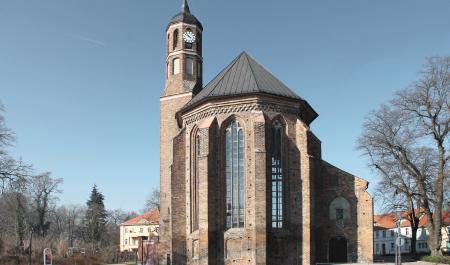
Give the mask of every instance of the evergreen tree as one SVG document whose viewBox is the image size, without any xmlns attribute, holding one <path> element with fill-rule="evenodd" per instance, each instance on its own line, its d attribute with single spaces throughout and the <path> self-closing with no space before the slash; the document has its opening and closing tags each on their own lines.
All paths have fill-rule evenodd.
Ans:
<svg viewBox="0 0 450 265">
<path fill-rule="evenodd" d="M 105 209 L 104 202 L 104 197 L 102 193 L 98 191 L 97 187 L 98 186 L 94 185 L 91 193 L 90 198 L 87 202 L 87 208 L 85 217 L 84 222 L 84 234 L 86 242 L 91 244 L 93 252 L 95 249 L 97 245 L 98 247 L 102 240 L 105 232 L 107 219 L 107 213 Z"/>
</svg>

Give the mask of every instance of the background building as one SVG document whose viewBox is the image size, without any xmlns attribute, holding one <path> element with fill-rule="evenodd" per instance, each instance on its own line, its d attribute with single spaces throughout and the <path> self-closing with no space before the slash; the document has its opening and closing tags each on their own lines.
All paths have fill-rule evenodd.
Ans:
<svg viewBox="0 0 450 265">
<path fill-rule="evenodd" d="M 160 216 L 158 208 L 155 208 L 144 214 L 131 219 L 121 224 L 120 225 L 120 251 L 133 251 L 133 252 L 137 251 L 140 245 L 141 240 L 149 240 L 154 237 L 159 237 L 159 226 Z"/>
<path fill-rule="evenodd" d="M 374 255 L 391 255 L 395 254 L 395 241 L 398 233 L 397 222 L 397 213 L 387 213 L 389 214 L 377 215 L 374 216 Z M 429 253 L 430 251 L 427 243 L 429 234 L 426 225 L 428 221 L 427 216 L 422 214 L 420 217 L 419 226 L 416 237 L 416 253 Z M 400 229 L 400 236 L 405 237 L 405 243 L 401 248 L 402 253 L 411 253 L 412 233 L 409 220 L 405 219 L 406 213 L 404 212 L 401 214 L 402 218 Z M 450 231 L 450 212 L 443 212 L 443 222 L 444 226 L 442 229 L 442 247 L 450 247 L 449 235 Z"/>
</svg>

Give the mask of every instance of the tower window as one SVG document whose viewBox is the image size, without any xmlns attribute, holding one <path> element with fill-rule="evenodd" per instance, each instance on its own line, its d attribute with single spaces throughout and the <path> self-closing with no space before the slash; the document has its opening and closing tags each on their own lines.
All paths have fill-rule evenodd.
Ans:
<svg viewBox="0 0 450 265">
<path fill-rule="evenodd" d="M 244 187 L 245 181 L 244 168 L 245 170 L 244 161 L 244 130 L 237 121 L 233 121 L 227 128 L 226 133 L 226 224 L 227 228 L 239 228 L 244 226 Z"/>
<path fill-rule="evenodd" d="M 202 36 L 201 32 L 198 32 L 198 37 L 197 46 L 197 50 L 199 54 L 202 54 Z"/>
<path fill-rule="evenodd" d="M 178 34 L 179 36 L 178 32 L 179 33 L 178 29 L 175 29 L 173 35 L 173 50 L 175 50 L 177 48 L 178 44 Z"/>
<path fill-rule="evenodd" d="M 180 73 L 180 60 L 179 58 L 175 58 L 174 60 L 173 58 L 172 65 L 172 75 L 175 75 Z"/>
<path fill-rule="evenodd" d="M 202 71 L 202 67 L 201 62 L 197 62 L 197 77 L 201 77 Z"/>
<path fill-rule="evenodd" d="M 281 124 L 278 122 L 276 122 L 273 127 L 271 160 L 272 172 L 271 170 L 272 180 L 272 228 L 283 228 L 283 190 L 283 181 L 282 158 L 281 152 L 282 150 L 282 133 L 283 129 Z"/>
<path fill-rule="evenodd" d="M 194 73 L 194 60 L 191 58 L 187 58 L 186 61 L 186 74 L 191 75 L 195 74 Z"/>
</svg>

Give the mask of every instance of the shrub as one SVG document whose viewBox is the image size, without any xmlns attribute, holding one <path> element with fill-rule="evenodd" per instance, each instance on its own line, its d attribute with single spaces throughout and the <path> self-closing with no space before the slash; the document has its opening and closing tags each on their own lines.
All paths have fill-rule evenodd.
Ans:
<svg viewBox="0 0 450 265">
<path fill-rule="evenodd" d="M 449 257 L 433 256 L 424 256 L 426 257 L 422 257 L 422 261 L 432 262 L 435 263 L 450 264 L 450 259 Z"/>
</svg>

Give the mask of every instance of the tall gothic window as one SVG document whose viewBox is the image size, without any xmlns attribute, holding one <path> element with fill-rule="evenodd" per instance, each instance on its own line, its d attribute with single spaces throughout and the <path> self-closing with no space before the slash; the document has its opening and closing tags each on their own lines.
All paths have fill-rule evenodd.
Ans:
<svg viewBox="0 0 450 265">
<path fill-rule="evenodd" d="M 244 226 L 244 195 L 245 175 L 244 171 L 245 169 L 244 162 L 245 164 L 244 153 L 244 130 L 237 121 L 233 121 L 227 128 L 226 133 L 226 222 L 227 228 L 239 228 Z"/>
<path fill-rule="evenodd" d="M 173 35 L 173 50 L 175 50 L 177 48 L 178 44 L 178 31 L 179 33 L 178 29 L 175 29 Z"/>
<path fill-rule="evenodd" d="M 282 158 L 282 141 L 283 129 L 282 125 L 278 122 L 276 122 L 273 127 L 272 142 L 271 159 L 271 163 L 272 171 L 271 169 L 272 193 L 272 228 L 283 228 L 283 181 Z"/>
<path fill-rule="evenodd" d="M 199 178 L 200 174 L 199 170 L 200 148 L 200 138 L 199 134 L 196 134 L 195 138 L 194 155 L 194 173 L 191 186 L 192 188 L 191 197 L 192 195 L 192 201 L 191 205 L 192 209 L 192 231 L 195 231 L 199 229 L 199 182 L 200 184 Z"/>
</svg>

